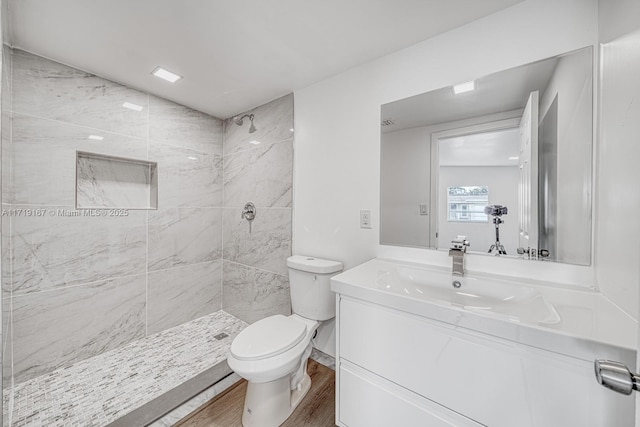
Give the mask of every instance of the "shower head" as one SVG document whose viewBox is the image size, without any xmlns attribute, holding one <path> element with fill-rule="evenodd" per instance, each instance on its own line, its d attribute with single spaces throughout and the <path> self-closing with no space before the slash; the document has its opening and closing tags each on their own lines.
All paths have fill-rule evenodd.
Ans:
<svg viewBox="0 0 640 427">
<path fill-rule="evenodd" d="M 233 120 L 236 125 L 241 126 L 243 125 L 243 119 L 246 117 L 250 117 L 249 115 L 245 115 L 243 116 L 237 116 L 233 118 Z"/>
<path fill-rule="evenodd" d="M 253 133 L 257 131 L 257 129 L 254 124 L 253 122 L 254 118 L 254 114 L 246 114 L 242 116 L 237 116 L 233 118 L 234 123 L 239 126 L 243 126 L 243 119 L 248 117 L 251 123 L 249 130 L 249 133 Z"/>
</svg>

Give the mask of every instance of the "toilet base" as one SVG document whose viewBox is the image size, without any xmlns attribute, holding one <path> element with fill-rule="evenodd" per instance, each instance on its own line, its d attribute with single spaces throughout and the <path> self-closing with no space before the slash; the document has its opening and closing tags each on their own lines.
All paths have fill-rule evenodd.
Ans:
<svg viewBox="0 0 640 427">
<path fill-rule="evenodd" d="M 289 417 L 308 392 L 311 385 L 311 380 L 305 369 L 305 372 L 302 380 L 296 389 L 292 390 L 290 386 L 291 378 L 290 374 L 284 377 L 270 382 L 260 383 L 248 382 L 242 418 L 242 425 L 245 427 L 278 427 Z"/>
</svg>

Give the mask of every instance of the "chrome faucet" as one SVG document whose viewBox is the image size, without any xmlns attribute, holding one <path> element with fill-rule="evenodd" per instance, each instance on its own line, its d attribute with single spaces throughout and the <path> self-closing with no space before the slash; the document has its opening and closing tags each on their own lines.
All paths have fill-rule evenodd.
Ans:
<svg viewBox="0 0 640 427">
<path fill-rule="evenodd" d="M 467 236 L 457 236 L 457 238 L 451 241 L 452 245 L 449 251 L 449 256 L 453 257 L 452 268 L 452 274 L 456 276 L 464 276 L 464 256 L 466 249 L 470 244 L 466 237 Z"/>
</svg>

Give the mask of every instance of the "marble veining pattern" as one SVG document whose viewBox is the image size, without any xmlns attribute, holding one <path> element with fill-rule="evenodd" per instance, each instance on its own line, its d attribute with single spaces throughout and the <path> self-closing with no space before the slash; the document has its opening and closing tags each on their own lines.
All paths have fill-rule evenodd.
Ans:
<svg viewBox="0 0 640 427">
<path fill-rule="evenodd" d="M 10 200 L 11 180 L 10 148 L 11 138 L 11 76 L 10 72 L 11 56 L 7 47 L 3 45 L 2 69 L 1 94 L 1 113 L 0 134 L 2 146 L 1 147 L 2 156 L 1 163 L 2 169 L 1 173 L 2 179 L 2 202 L 5 203 Z"/>
<path fill-rule="evenodd" d="M 151 334 L 176 326 L 202 316 L 222 309 L 221 289 L 222 283 L 222 260 L 184 266 L 148 273 L 147 320 L 147 332 Z"/>
<path fill-rule="evenodd" d="M 273 272 L 284 276 L 288 274 L 286 263 L 286 258 L 291 255 L 291 208 L 280 208 L 262 209 L 258 207 L 256 217 L 252 223 L 250 232 L 248 222 L 240 217 L 241 208 L 223 208 L 223 239 L 224 243 L 223 252 L 224 259 Z"/>
<path fill-rule="evenodd" d="M 3 215 L 0 218 L 1 234 L 0 232 L 1 253 L 1 267 L 2 295 L 2 302 L 3 316 L 7 316 L 10 311 L 4 311 L 11 308 L 8 305 L 9 299 L 11 295 L 12 265 L 11 267 L 11 224 L 12 220 L 11 216 Z M 11 210 L 11 205 L 2 204 L 1 208 L 5 213 Z M 2 325 L 7 325 L 4 321 L 6 317 L 3 317 Z"/>
<path fill-rule="evenodd" d="M 59 206 L 46 209 L 44 216 L 17 216 L 12 218 L 12 243 L 13 295 L 52 289 L 64 286 L 83 284 L 115 277 L 122 277 L 145 272 L 146 258 L 146 211 L 129 210 L 127 216 L 85 216 L 83 212 Z"/>
<path fill-rule="evenodd" d="M 134 138 L 106 132 L 97 131 L 66 123 L 26 116 L 14 113 L 12 134 L 11 153 L 13 188 L 11 202 L 18 204 L 75 206 L 76 150 L 106 155 L 146 160 L 147 156 L 147 143 L 145 139 Z M 90 135 L 104 137 L 101 141 L 88 139 Z"/>
<path fill-rule="evenodd" d="M 11 384 L 13 373 L 13 341 L 11 301 L 10 294 L 9 292 L 3 292 L 2 301 L 2 383 L 4 388 Z"/>
<path fill-rule="evenodd" d="M 98 282 L 88 285 L 78 286 L 47 292 L 40 292 L 12 298 L 13 316 L 14 373 L 16 384 L 25 381 L 59 368 L 71 365 L 75 362 L 118 347 L 143 337 L 145 332 L 145 275 L 138 275 L 129 277 Z"/>
<path fill-rule="evenodd" d="M 153 332 L 219 309 L 220 305 L 222 237 L 222 121 L 178 105 L 22 51 L 5 48 L 3 95 L 15 93 L 13 97 L 3 96 L 2 149 L 3 209 L 45 209 L 45 216 L 7 216 L 2 218 L 3 258 L 3 305 L 7 307 L 4 325 L 11 329 L 2 331 L 6 386 L 13 381 L 11 366 L 14 360 L 16 387 L 5 391 L 5 406 L 14 416 L 15 425 L 94 425 L 86 416 L 94 408 L 110 408 L 114 400 L 105 397 L 102 389 L 74 384 L 62 395 L 48 387 L 58 380 L 51 376 L 53 370 L 89 383 L 100 384 L 116 374 L 98 378 L 94 366 L 75 372 L 73 362 L 81 364 L 123 345 L 135 345 L 148 328 Z M 160 162 L 159 166 L 159 211 L 129 211 L 126 217 L 90 217 L 74 211 L 76 151 Z M 149 387 L 148 383 L 128 390 L 124 378 L 112 394 L 123 394 L 113 399 L 136 400 Z M 64 396 L 54 404 L 54 418 L 45 418 L 49 410 L 34 406 L 41 397 Z M 158 345 L 157 353 L 175 352 L 170 341 L 168 349 Z M 153 385 L 161 381 L 162 372 L 142 377 L 153 378 Z M 143 108 L 138 112 L 124 107 L 125 101 Z M 59 414 L 82 413 L 78 419 Z M 84 405 L 92 395 L 98 401 Z M 181 368 L 194 368 L 189 360 Z M 103 140 L 89 139 L 90 135 L 100 136 Z M 187 333 L 187 342 L 196 339 Z"/>
<path fill-rule="evenodd" d="M 2 372 L 3 384 L 10 382 L 12 373 L 12 328 L 11 291 L 11 278 L 12 278 L 10 241 L 11 217 L 7 216 L 1 216 L 0 221 L 1 231 L 0 235 L 1 243 L 1 262 L 2 268 L 1 274 L 2 288 L 0 291 L 2 294 L 1 302 L 2 314 L 0 327 L 2 328 L 2 339 L 0 342 L 2 354 Z M 2 210 L 10 209 L 10 205 L 2 205 Z"/>
<path fill-rule="evenodd" d="M 1 198 L 2 203 L 11 203 L 14 197 L 13 194 L 14 192 L 12 184 L 11 163 L 11 134 L 10 127 L 11 117 L 6 111 L 2 111 L 0 117 L 1 123 L 0 127 L 1 153 L 2 158 L 0 159 L 1 169 L 2 169 L 0 174 L 2 179 L 1 188 L 2 191 Z"/>
<path fill-rule="evenodd" d="M 287 141 L 258 147 L 233 154 L 224 157 L 224 207 L 243 206 L 247 200 L 252 200 L 257 206 L 272 207 L 290 207 L 292 203 L 293 147 L 293 139 Z"/>
<path fill-rule="evenodd" d="M 12 426 L 104 426 L 172 389 L 226 359 L 229 347 L 233 339 L 247 324 L 221 310 L 190 322 L 134 342 L 122 347 L 16 385 L 13 389 L 16 398 Z M 223 331 L 230 336 L 218 341 L 213 336 Z M 10 390 L 4 389 L 4 400 L 9 399 Z"/>
<path fill-rule="evenodd" d="M 148 95 L 113 82 L 38 56 L 14 49 L 12 69 L 13 101 L 13 111 L 39 117 L 54 119 L 136 137 L 147 137 Z M 136 111 L 122 106 L 127 102 L 142 107 L 142 111 Z"/>
<path fill-rule="evenodd" d="M 149 212 L 149 224 L 148 233 L 149 237 L 148 258 L 149 270 L 151 271 L 215 260 L 222 257 L 222 215 L 221 208 L 167 208 Z"/>
<path fill-rule="evenodd" d="M 291 307 L 288 276 L 283 276 L 225 260 L 223 264 L 224 273 L 223 294 L 223 306 L 226 311 L 247 322 L 252 323 L 265 317 L 276 314 L 291 315 Z"/>
<path fill-rule="evenodd" d="M 10 234 L 11 217 L 1 216 L 0 220 L 1 234 L 0 232 L 1 266 L 0 276 L 1 284 L 1 308 L 2 312 L 0 328 L 0 349 L 2 356 L 2 380 L 3 388 L 11 386 L 13 358 L 12 344 L 10 287 L 11 279 Z M 6 205 L 12 198 L 13 189 L 11 183 L 11 112 L 12 96 L 11 73 L 11 50 L 8 46 L 2 45 L 2 54 L 1 107 L 0 135 L 1 169 L 2 185 L 1 192 L 2 209 L 8 209 L 11 205 Z M 3 409 L 2 426 L 8 426 L 11 421 L 11 414 L 13 407 L 13 394 L 9 393 L 8 399 L 3 402 Z"/>
<path fill-rule="evenodd" d="M 250 148 L 251 146 L 250 141 L 259 141 L 263 144 L 268 144 L 285 140 L 291 138 L 293 134 L 294 119 L 293 106 L 294 98 L 293 94 L 289 94 L 280 98 L 239 115 L 250 114 L 254 114 L 254 124 L 257 129 L 255 133 L 248 133 L 250 123 L 248 119 L 244 119 L 243 127 L 236 125 L 231 118 L 224 121 L 224 154 L 226 155 Z"/>
<path fill-rule="evenodd" d="M 158 163 L 158 207 L 162 208 L 183 206 L 196 207 L 220 207 L 222 203 L 222 156 L 164 144 L 151 141 L 149 145 L 149 160 Z"/>
<path fill-rule="evenodd" d="M 11 383 L 11 379 L 13 374 L 13 360 L 12 339 L 10 339 L 12 332 L 11 311 L 9 309 L 5 315 L 3 310 L 3 321 L 2 325 L 3 331 L 2 364 L 2 379 L 4 388 Z"/>
<path fill-rule="evenodd" d="M 149 139 L 154 141 L 213 154 L 222 155 L 222 120 L 216 118 L 206 114 L 155 96 L 150 96 L 149 105 Z"/>
<path fill-rule="evenodd" d="M 81 208 L 112 208 L 135 209 L 151 209 L 156 207 L 155 205 L 157 188 L 154 184 L 155 167 L 148 164 L 96 157 L 79 154 L 76 165 L 76 207 Z"/>
</svg>

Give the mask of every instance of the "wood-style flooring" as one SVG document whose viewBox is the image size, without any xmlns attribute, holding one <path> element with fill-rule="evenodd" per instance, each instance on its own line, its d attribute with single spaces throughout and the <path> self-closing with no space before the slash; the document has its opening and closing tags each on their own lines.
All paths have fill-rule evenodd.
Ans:
<svg viewBox="0 0 640 427">
<path fill-rule="evenodd" d="M 324 366 L 310 359 L 308 363 L 307 370 L 311 378 L 312 383 L 309 392 L 293 413 L 282 426 L 287 427 L 335 427 L 335 372 L 331 369 Z M 241 419 L 246 389 L 246 380 L 242 380 L 179 422 L 176 426 L 183 427 L 242 427 Z"/>
</svg>

